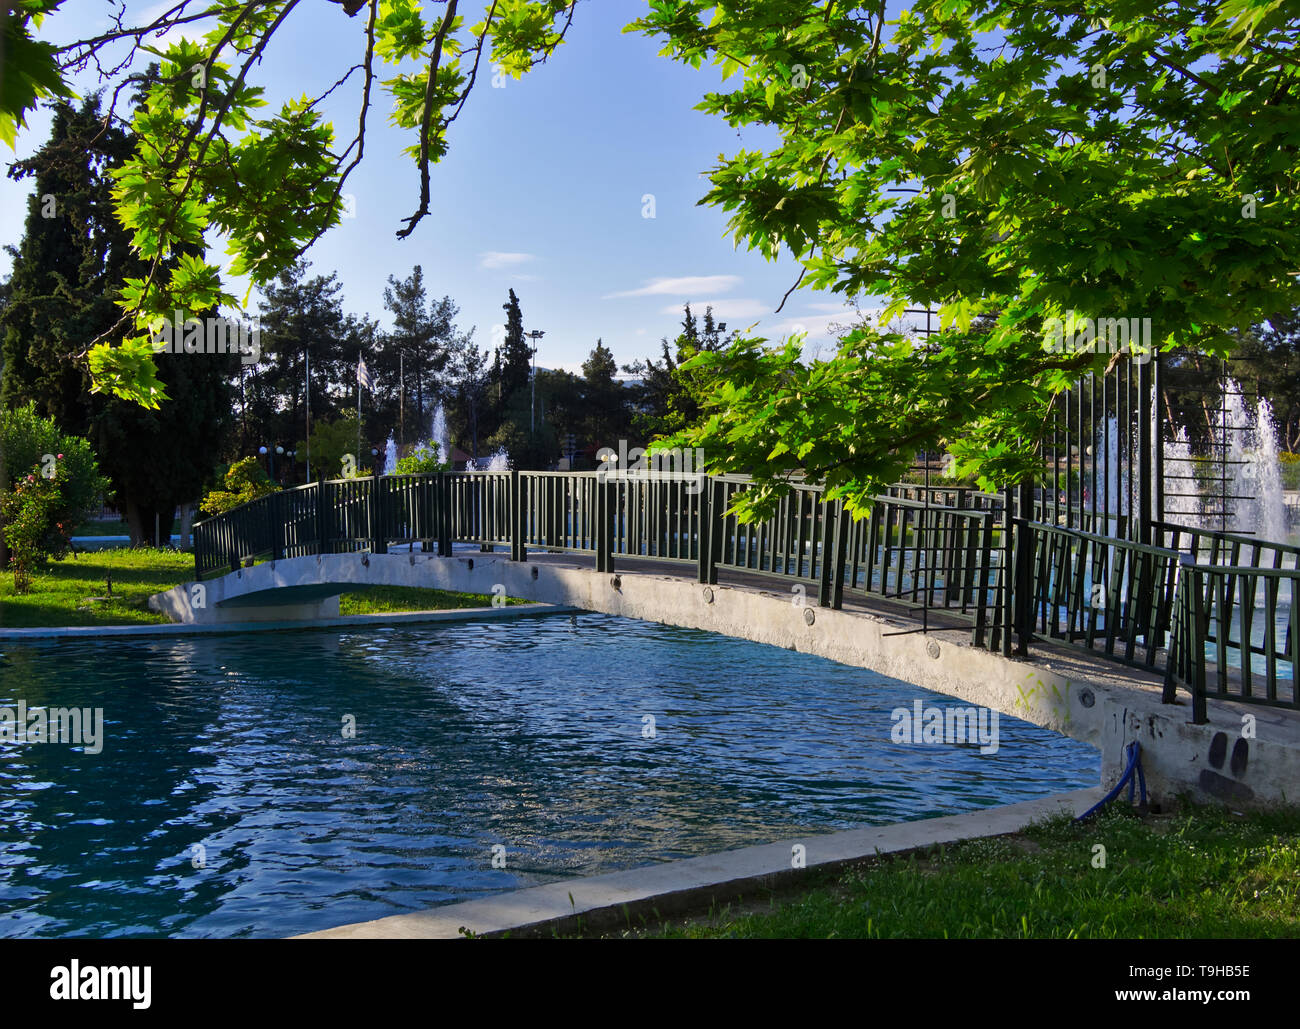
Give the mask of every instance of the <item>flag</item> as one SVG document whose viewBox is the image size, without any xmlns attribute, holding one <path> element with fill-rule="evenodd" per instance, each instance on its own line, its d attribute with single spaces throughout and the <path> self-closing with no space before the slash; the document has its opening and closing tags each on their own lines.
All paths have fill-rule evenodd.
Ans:
<svg viewBox="0 0 1300 1029">
<path fill-rule="evenodd" d="M 364 358 L 359 357 L 357 372 L 357 380 L 359 385 L 369 390 L 373 390 L 373 385 L 372 380 L 364 362 Z"/>
</svg>

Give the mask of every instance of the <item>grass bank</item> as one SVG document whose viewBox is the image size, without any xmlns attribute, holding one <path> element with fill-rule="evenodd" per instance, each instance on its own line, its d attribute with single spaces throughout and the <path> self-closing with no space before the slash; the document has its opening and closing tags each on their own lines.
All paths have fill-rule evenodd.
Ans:
<svg viewBox="0 0 1300 1029">
<path fill-rule="evenodd" d="M 731 938 L 1266 938 L 1300 936 L 1300 811 L 1235 815 L 1225 810 L 1191 809 L 1177 814 L 1140 818 L 1119 807 L 1080 827 L 1063 815 L 1012 835 L 971 841 L 903 856 L 871 860 L 836 873 L 813 873 L 797 891 L 776 894 L 695 917 L 628 928 L 606 937 Z"/>
<path fill-rule="evenodd" d="M 15 595 L 11 574 L 0 573 L 0 628 L 13 628 L 166 624 L 170 619 L 147 608 L 148 597 L 194 578 L 193 554 L 169 549 L 123 548 L 82 553 L 51 563 L 34 575 L 30 594 Z M 341 596 L 340 613 L 346 615 L 453 609 L 489 606 L 492 598 L 475 594 L 395 587 L 378 587 Z"/>
</svg>

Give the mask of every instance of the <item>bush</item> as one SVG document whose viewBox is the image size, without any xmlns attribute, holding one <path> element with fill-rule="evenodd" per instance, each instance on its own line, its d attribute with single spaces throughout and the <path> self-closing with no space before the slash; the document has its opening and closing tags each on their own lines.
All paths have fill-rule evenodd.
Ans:
<svg viewBox="0 0 1300 1029">
<path fill-rule="evenodd" d="M 1300 490 L 1300 454 L 1281 452 L 1279 456 L 1283 488 L 1287 490 Z"/>
<path fill-rule="evenodd" d="M 0 521 L 4 526 L 4 538 L 11 549 L 10 560 L 15 590 L 22 595 L 30 591 L 32 572 L 48 558 L 62 558 L 71 547 L 70 532 L 73 524 L 67 512 L 63 491 L 68 481 L 68 470 L 60 467 L 56 456 L 55 462 L 44 466 L 50 470 L 48 475 L 33 472 L 19 478 L 10 490 L 0 494 Z"/>
<path fill-rule="evenodd" d="M 22 407 L 0 411 L 0 454 L 5 463 L 7 489 L 0 493 L 0 532 L 11 551 L 10 559 L 16 591 L 24 593 L 30 590 L 32 572 L 50 557 L 63 557 L 71 546 L 70 531 L 96 509 L 109 482 L 99 474 L 93 453 L 86 439 L 64 435 L 53 421 L 37 415 L 33 403 Z"/>
<path fill-rule="evenodd" d="M 224 478 L 225 488 L 208 493 L 201 502 L 200 509 L 210 515 L 220 514 L 265 495 L 276 492 L 277 487 L 262 469 L 257 458 L 250 456 L 233 463 L 227 471 Z"/>
<path fill-rule="evenodd" d="M 29 474 L 39 475 L 54 467 L 67 474 L 60 479 L 64 520 L 70 526 L 78 524 L 97 509 L 110 484 L 99 472 L 93 451 L 86 439 L 63 434 L 53 421 L 38 415 L 30 402 L 22 407 L 0 411 L 0 454 L 4 458 L 8 483 L 16 483 Z"/>
<path fill-rule="evenodd" d="M 394 472 L 401 475 L 420 474 L 432 473 L 447 470 L 448 466 L 439 460 L 439 445 L 434 442 L 420 444 L 411 453 L 397 461 Z"/>
</svg>

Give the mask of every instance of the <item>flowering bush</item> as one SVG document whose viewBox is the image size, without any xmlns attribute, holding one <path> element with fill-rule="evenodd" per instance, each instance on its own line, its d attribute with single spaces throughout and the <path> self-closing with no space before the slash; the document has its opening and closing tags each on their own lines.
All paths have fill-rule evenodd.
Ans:
<svg viewBox="0 0 1300 1029">
<path fill-rule="evenodd" d="M 65 490 L 69 480 L 69 471 L 62 463 L 63 454 L 59 453 L 53 466 L 38 467 L 34 471 L 23 476 L 7 491 L 0 493 L 0 517 L 6 542 L 11 549 L 10 562 L 16 593 L 30 592 L 32 572 L 48 559 L 64 557 L 71 545 L 72 515 L 65 498 Z"/>
<path fill-rule="evenodd" d="M 48 472 L 52 458 L 64 474 L 62 492 L 68 515 L 67 521 L 70 531 L 98 508 L 110 484 L 98 471 L 93 451 L 85 439 L 63 433 L 53 421 L 37 414 L 32 403 L 0 411 L 0 452 L 3 456 L 6 474 L 0 482 L 12 486 L 30 473 L 40 476 L 42 470 Z"/>
</svg>

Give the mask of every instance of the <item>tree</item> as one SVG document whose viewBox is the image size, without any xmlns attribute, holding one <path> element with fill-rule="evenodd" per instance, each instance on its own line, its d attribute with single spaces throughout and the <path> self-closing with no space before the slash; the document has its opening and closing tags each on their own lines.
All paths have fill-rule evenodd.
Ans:
<svg viewBox="0 0 1300 1029">
<path fill-rule="evenodd" d="M 1270 401 L 1286 449 L 1293 452 L 1300 450 L 1300 310 L 1281 314 L 1253 330 L 1236 350 L 1233 368 L 1242 381 L 1242 385 Z"/>
<path fill-rule="evenodd" d="M 11 405 L 30 401 L 65 432 L 90 438 L 125 518 L 134 544 L 153 538 L 156 523 L 170 528 L 177 504 L 195 498 L 221 456 L 213 441 L 225 439 L 232 412 L 227 379 L 238 365 L 238 357 L 220 354 L 164 353 L 155 356 L 158 379 L 168 387 L 176 403 L 155 411 L 93 390 L 87 366 L 68 359 L 82 341 L 106 330 L 119 318 L 115 300 L 124 280 L 144 267 L 131 250 L 130 237 L 112 216 L 111 173 L 131 153 L 131 141 L 118 127 L 102 125 L 99 97 L 91 96 L 77 109 L 61 104 L 56 108 L 50 139 L 35 155 L 10 167 L 12 179 L 34 179 L 35 193 L 29 204 L 24 236 L 14 255 L 10 298 L 3 315 L 3 374 L 0 378 L 0 402 Z"/>
<path fill-rule="evenodd" d="M 581 437 L 585 442 L 598 446 L 607 445 L 617 448 L 619 439 L 626 439 L 630 428 L 626 389 L 615 376 L 618 369 L 611 350 L 599 338 L 596 345 L 583 365 L 583 380 L 581 385 L 582 417 L 578 424 Z"/>
<path fill-rule="evenodd" d="M 284 443 L 310 435 L 309 421 L 336 419 L 355 404 L 355 360 L 365 326 L 344 316 L 341 297 L 342 285 L 335 274 L 309 276 L 309 264 L 301 261 L 286 268 L 275 283 L 265 288 L 265 300 L 260 304 L 261 354 L 243 385 L 250 438 L 244 441 L 245 448 Z M 311 364 L 311 396 L 307 398 L 307 362 Z"/>
<path fill-rule="evenodd" d="M 533 351 L 524 332 L 522 314 L 518 298 L 511 287 L 508 302 L 502 306 L 507 314 L 504 337 L 499 353 L 500 396 L 504 408 L 517 401 L 517 397 L 528 390 L 531 379 L 531 365 Z"/>
<path fill-rule="evenodd" d="M 480 453 L 480 441 L 495 431 L 496 425 L 491 416 L 491 370 L 487 362 L 487 355 L 472 341 L 472 330 L 464 336 L 464 344 L 455 353 L 451 370 L 452 394 L 449 400 L 447 415 L 449 433 L 463 441 L 468 452 L 477 460 Z"/>
<path fill-rule="evenodd" d="M 685 304 L 681 331 L 673 344 L 662 338 L 662 358 L 660 362 L 650 359 L 627 366 L 624 370 L 640 378 L 640 384 L 634 391 L 638 411 L 633 418 L 633 427 L 648 440 L 667 434 L 681 431 L 699 420 L 710 384 L 707 378 L 682 370 L 682 365 L 701 352 L 717 353 L 735 341 L 737 333 L 726 335 L 726 324 L 714 321 L 711 305 L 706 308 L 702 333 L 689 304 Z"/>
<path fill-rule="evenodd" d="M 696 65 L 707 59 L 744 78 L 738 89 L 708 94 L 701 107 L 737 126 L 764 125 L 780 134 L 780 143 L 765 153 L 742 152 L 714 169 L 705 202 L 728 210 L 735 239 L 771 258 L 786 248 L 804 265 L 803 283 L 849 295 L 886 295 L 889 315 L 908 307 L 936 306 L 942 331 L 926 342 L 862 327 L 847 333 L 831 360 L 802 362 L 797 344 L 747 340 L 687 362 L 711 387 L 706 421 L 683 440 L 704 448 L 714 469 L 752 471 L 760 482 L 739 506 L 746 514 L 768 509 L 790 474 L 801 472 L 858 511 L 922 449 L 947 448 L 987 488 L 1029 478 L 1042 470 L 1035 450 L 1049 399 L 1082 374 L 1126 355 L 1051 352 L 1051 321 L 1149 316 L 1158 348 L 1230 351 L 1235 332 L 1297 305 L 1300 234 L 1294 230 L 1300 187 L 1295 143 L 1280 126 L 1297 124 L 1300 73 L 1285 40 L 1300 14 L 1273 4 L 1023 3 L 991 2 L 920 3 L 888 23 L 883 3 L 867 10 L 770 3 L 732 10 L 701 3 L 658 4 L 636 26 L 661 36 L 671 57 Z M 994 318 L 987 332 L 973 324 L 981 313 Z"/>
<path fill-rule="evenodd" d="M 447 295 L 436 301 L 428 299 L 421 266 L 416 265 L 408 279 L 400 281 L 390 274 L 384 294 L 385 307 L 394 315 L 394 329 L 384 337 L 381 364 L 388 379 L 396 377 L 401 380 L 400 388 L 413 395 L 414 409 L 403 399 L 399 406 L 397 442 L 401 443 L 426 438 L 435 404 L 450 395 L 451 390 L 445 376 L 456 352 L 462 344 L 454 323 L 458 308 Z"/>
<path fill-rule="evenodd" d="M 701 107 L 738 127 L 759 124 L 781 140 L 768 151 L 743 151 L 715 168 L 705 202 L 729 211 L 736 239 L 772 258 L 787 249 L 805 266 L 799 282 L 857 296 L 884 295 L 891 310 L 934 305 L 943 331 L 923 345 L 895 333 L 852 330 L 832 359 L 802 366 L 790 348 L 752 339 L 687 362 L 718 394 L 696 439 L 732 467 L 759 471 L 762 503 L 797 469 L 861 509 L 909 449 L 945 446 L 990 485 L 1033 474 L 1036 428 L 1053 392 L 1105 359 L 1047 352 L 1042 340 L 1053 318 L 1151 317 L 1161 349 L 1227 350 L 1236 331 L 1297 307 L 1300 206 L 1294 133 L 1300 96 L 1293 48 L 1300 12 L 1275 0 L 1224 0 L 1193 4 L 986 0 L 920 0 L 889 22 L 885 3 L 812 5 L 803 0 L 656 0 L 631 28 L 663 38 L 665 55 L 697 67 L 707 59 L 742 79 L 737 89 L 707 95 Z M 118 207 L 145 259 L 155 263 L 214 228 L 231 236 L 235 272 L 265 283 L 338 219 L 346 176 L 361 158 L 375 62 L 419 61 L 421 69 L 386 80 L 399 126 L 417 131 L 409 152 L 420 171 L 420 201 L 398 234 L 409 235 L 428 212 L 431 166 L 446 152 L 449 130 L 475 83 L 481 57 L 517 77 L 562 43 L 576 4 L 560 0 L 494 0 L 470 28 L 453 0 L 426 19 L 412 3 L 351 0 L 339 15 L 367 14 L 350 29 L 364 49 L 360 125 L 351 145 L 337 148 L 311 97 L 255 118 L 255 66 L 295 3 L 213 5 L 214 26 L 201 41 L 174 44 L 135 124 L 146 144 L 119 176 Z M 61 69 L 96 58 L 101 48 L 175 28 L 185 9 L 59 48 L 32 36 L 55 0 L 27 0 L 6 26 L 6 55 L 19 86 L 0 96 L 0 135 L 9 135 L 38 98 L 66 90 Z M 182 258 L 175 275 L 149 274 L 129 284 L 122 300 L 137 331 L 178 304 L 201 309 L 230 298 L 215 263 Z M 152 404 L 159 398 L 146 347 L 130 340 L 88 350 L 96 383 Z M 998 312 L 991 331 L 972 331 L 977 314 Z"/>
<path fill-rule="evenodd" d="M 341 478 L 347 471 L 346 455 L 352 455 L 352 468 L 359 467 L 363 462 L 363 454 L 357 454 L 358 424 L 355 411 L 351 411 L 332 421 L 314 421 L 310 442 L 314 475 L 320 480 Z M 299 441 L 296 446 L 297 454 L 304 455 L 307 449 L 307 441 Z M 368 458 L 368 450 L 364 456 Z"/>
</svg>

